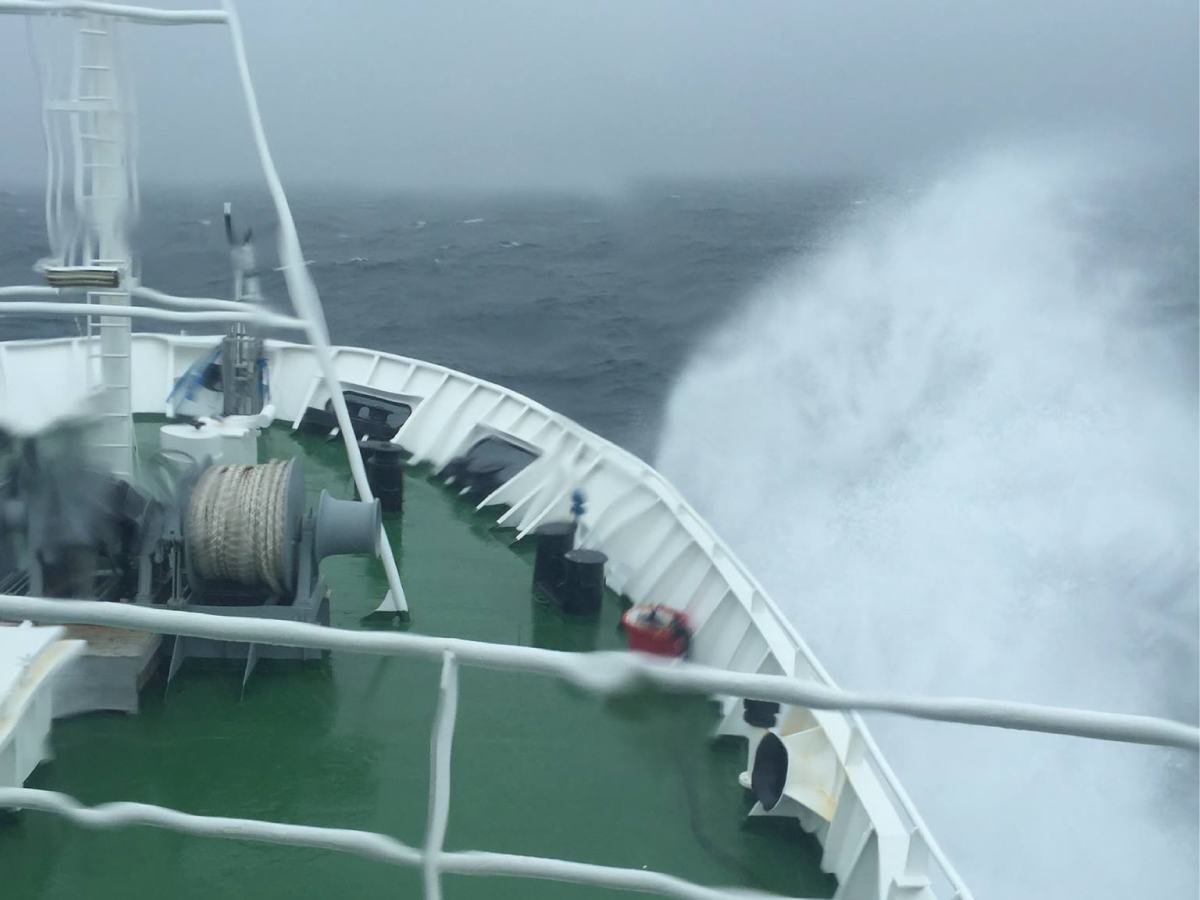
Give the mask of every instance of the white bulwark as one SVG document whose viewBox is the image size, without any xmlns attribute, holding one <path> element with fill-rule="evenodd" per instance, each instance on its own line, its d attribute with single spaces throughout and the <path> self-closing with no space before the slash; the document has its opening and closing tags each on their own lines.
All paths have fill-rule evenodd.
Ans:
<svg viewBox="0 0 1200 900">
<path fill-rule="evenodd" d="M 50 727 L 55 714 L 53 690 L 57 675 L 85 649 L 85 641 L 62 639 L 66 629 L 59 627 L 37 627 L 25 624 L 0 626 L 0 787 L 20 787 L 39 764 L 51 757 L 49 742 Z"/>
</svg>

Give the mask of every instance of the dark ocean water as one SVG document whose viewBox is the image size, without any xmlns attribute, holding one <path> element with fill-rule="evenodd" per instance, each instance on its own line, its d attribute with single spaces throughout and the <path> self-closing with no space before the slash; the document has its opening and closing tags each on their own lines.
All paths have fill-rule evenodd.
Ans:
<svg viewBox="0 0 1200 900">
<path fill-rule="evenodd" d="M 532 396 L 643 456 L 651 456 L 665 394 L 699 337 L 729 313 L 752 286 L 784 261 L 809 252 L 844 218 L 852 214 L 867 187 L 844 184 L 719 186 L 671 185 L 609 199 L 552 195 L 441 196 L 297 190 L 290 197 L 305 253 L 323 302 L 334 341 L 409 355 L 459 368 Z M 231 280 L 221 217 L 223 200 L 233 200 L 237 222 L 254 227 L 265 292 L 276 303 L 287 295 L 275 259 L 273 218 L 261 193 L 233 191 L 160 193 L 147 188 L 138 243 L 143 262 L 143 283 L 165 291 L 194 296 L 227 297 Z M 30 194 L 0 195 L 0 283 L 30 283 L 30 261 L 46 252 L 40 198 Z M 71 323 L 0 319 L 0 334 L 7 338 L 71 333 Z"/>
<path fill-rule="evenodd" d="M 652 461 L 663 447 L 665 471 L 745 560 L 838 676 L 857 687 L 952 690 L 1197 719 L 1196 447 L 1198 226 L 1196 173 L 1108 177 L 1101 190 L 1029 189 L 1054 178 L 1022 164 L 961 179 L 912 216 L 903 211 L 926 187 L 902 183 L 658 184 L 606 198 L 556 194 L 467 196 L 292 190 L 292 208 L 334 340 L 443 363 L 519 390 Z M 1030 761 L 1014 781 L 1004 770 L 1019 753 L 986 734 L 931 765 L 921 743 L 905 748 L 883 727 L 884 747 L 980 896 L 1130 896 L 1149 886 L 1195 895 L 1195 761 L 1146 755 L 1078 757 L 1063 743 L 1039 744 L 1068 754 Z M 254 226 L 267 297 L 283 306 L 269 209 L 261 192 L 147 189 L 138 241 L 145 285 L 183 295 L 225 297 L 230 285 L 220 206 L 232 199 L 239 227 Z M 0 284 L 31 283 L 31 262 L 46 252 L 39 196 L 0 192 Z M 947 358 L 946 341 L 982 347 L 961 372 L 974 378 L 979 360 L 1003 377 L 957 393 L 921 382 Z M 929 290 L 929 302 L 899 317 L 912 358 L 875 359 L 878 307 Z M 74 334 L 71 322 L 0 317 L 0 339 Z M 971 491 L 979 477 L 991 479 L 996 494 L 972 498 L 985 525 L 957 520 L 969 504 L 941 494 L 949 482 Z M 1007 317 L 981 301 L 995 287 L 1029 292 Z M 1070 229 L 1042 206 L 1042 194 L 1071 204 Z M 879 462 L 927 453 L 925 466 L 897 473 Z M 852 305 L 866 296 L 863 319 L 804 304 Z M 1015 826 L 1029 812 L 1015 797 L 1040 796 L 1039 821 Z M 997 841 L 1029 857 L 1020 878 Z M 789 464 L 797 470 L 788 484 L 761 474 Z M 920 382 L 911 417 L 902 408 L 912 379 Z M 877 447 L 873 431 L 901 436 Z M 981 597 L 978 608 L 960 602 L 966 591 Z M 1093 295 L 1112 310 L 1086 311 Z M 1069 255 L 1067 271 L 1046 264 Z"/>
</svg>

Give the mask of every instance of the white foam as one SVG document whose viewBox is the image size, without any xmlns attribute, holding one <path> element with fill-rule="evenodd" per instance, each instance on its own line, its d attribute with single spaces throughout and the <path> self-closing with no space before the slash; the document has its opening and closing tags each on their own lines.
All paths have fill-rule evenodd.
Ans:
<svg viewBox="0 0 1200 900">
<path fill-rule="evenodd" d="M 1197 718 L 1197 420 L 1193 385 L 1183 384 L 1169 324 L 1151 325 L 1140 273 L 1098 265 L 1093 238 L 1080 215 L 1097 190 L 1078 160 L 1047 161 L 1010 153 L 989 157 L 904 200 L 903 208 L 872 203 L 834 250 L 779 275 L 696 356 L 673 393 L 664 429 L 659 465 L 734 546 L 844 685 L 863 688 L 973 695 Z M 875 718 L 872 728 L 937 835 L 979 897 L 1062 897 L 1197 896 L 1195 760 L 1169 752 Z"/>
</svg>

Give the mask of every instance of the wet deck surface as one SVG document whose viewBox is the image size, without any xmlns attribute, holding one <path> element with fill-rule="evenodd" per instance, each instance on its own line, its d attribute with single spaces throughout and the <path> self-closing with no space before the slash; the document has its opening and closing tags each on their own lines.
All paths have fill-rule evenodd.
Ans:
<svg viewBox="0 0 1200 900">
<path fill-rule="evenodd" d="M 744 743 L 709 741 L 716 711 L 703 699 L 601 701 L 544 678 L 466 668 L 461 673 L 447 848 L 512 852 L 663 871 L 702 883 L 762 888 L 793 896 L 830 896 L 835 882 L 818 870 L 820 848 L 792 819 L 745 819 L 749 801 L 735 780 L 744 758 Z M 423 842 L 428 794 L 429 742 L 439 671 L 433 662 L 333 653 L 317 664 L 263 660 L 240 701 L 241 665 L 189 659 L 167 692 L 160 673 L 143 691 L 141 715 L 93 714 L 58 722 L 53 735 L 57 759 L 36 771 L 28 786 L 69 792 L 88 804 L 125 799 L 168 805 L 188 812 L 373 830 L 418 846 Z M 48 815 L 30 812 L 0 827 L 0 864 L 7 898 L 257 898 L 421 896 L 418 872 L 334 853 L 186 837 L 145 828 L 103 833 L 84 830 Z M 598 620 L 568 619 L 531 591 L 533 544 L 509 546 L 515 532 L 488 528 L 492 521 L 442 487 L 425 469 L 407 474 L 404 514 L 386 518 L 412 611 L 412 631 L 572 650 L 620 647 L 619 602 L 609 595 Z M 395 620 L 362 622 L 387 590 L 379 561 L 351 557 L 327 560 L 322 568 L 332 589 L 333 626 L 396 629 Z M 323 487 L 342 498 L 353 494 L 341 444 L 296 437 L 277 427 L 260 444 L 260 458 L 304 455 L 311 502 Z M 447 898 L 582 898 L 619 896 L 617 892 L 547 882 L 446 876 Z M 156 422 L 138 424 L 140 446 L 154 446 Z"/>
</svg>

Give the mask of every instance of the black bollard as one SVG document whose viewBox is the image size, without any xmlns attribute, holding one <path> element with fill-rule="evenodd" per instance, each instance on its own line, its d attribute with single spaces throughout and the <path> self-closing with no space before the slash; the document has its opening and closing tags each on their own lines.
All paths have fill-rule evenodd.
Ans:
<svg viewBox="0 0 1200 900">
<path fill-rule="evenodd" d="M 401 511 L 403 506 L 403 464 L 405 452 L 400 446 L 384 441 L 369 441 L 362 444 L 362 449 L 370 452 L 363 460 L 368 482 L 374 496 L 380 500 L 382 511 L 386 513 Z"/>
<path fill-rule="evenodd" d="M 575 536 L 575 522 L 555 522 L 542 525 L 536 530 L 537 544 L 533 582 L 535 586 L 553 596 L 565 578 L 564 556 L 573 549 Z"/>
<path fill-rule="evenodd" d="M 753 727 L 768 729 L 775 726 L 780 708 L 779 702 L 766 701 L 747 698 L 743 700 L 743 718 L 745 723 Z"/>
<path fill-rule="evenodd" d="M 576 549 L 566 553 L 564 557 L 565 578 L 558 601 L 564 612 L 580 615 L 594 615 L 599 612 L 605 586 L 604 573 L 604 565 L 607 560 L 606 554 L 596 550 Z"/>
</svg>

